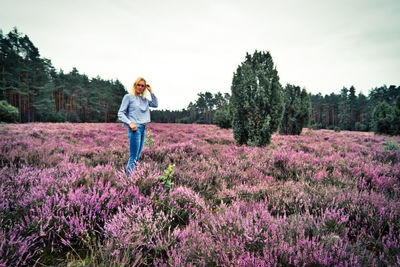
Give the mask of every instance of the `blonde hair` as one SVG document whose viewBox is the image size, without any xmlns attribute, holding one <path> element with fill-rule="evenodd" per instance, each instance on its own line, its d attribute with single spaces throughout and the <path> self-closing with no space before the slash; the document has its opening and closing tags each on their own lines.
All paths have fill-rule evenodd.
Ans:
<svg viewBox="0 0 400 267">
<path fill-rule="evenodd" d="M 130 93 L 133 95 L 135 95 L 136 88 L 138 83 L 142 81 L 144 81 L 145 85 L 144 89 L 141 95 L 140 96 L 144 99 L 146 96 L 147 87 L 146 86 L 146 80 L 142 77 L 138 77 L 135 81 L 133 85 Z"/>
</svg>

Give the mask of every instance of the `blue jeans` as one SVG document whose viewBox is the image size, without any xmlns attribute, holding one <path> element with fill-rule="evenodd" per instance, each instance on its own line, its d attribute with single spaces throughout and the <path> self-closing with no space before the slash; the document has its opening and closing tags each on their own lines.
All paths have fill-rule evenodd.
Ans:
<svg viewBox="0 0 400 267">
<path fill-rule="evenodd" d="M 140 155 L 142 151 L 145 140 L 145 134 L 146 126 L 142 124 L 137 124 L 137 130 L 135 131 L 131 131 L 133 130 L 129 127 L 128 127 L 129 149 L 130 155 L 126 171 L 128 177 L 129 177 L 131 173 L 135 168 L 136 164 L 139 159 Z"/>
</svg>

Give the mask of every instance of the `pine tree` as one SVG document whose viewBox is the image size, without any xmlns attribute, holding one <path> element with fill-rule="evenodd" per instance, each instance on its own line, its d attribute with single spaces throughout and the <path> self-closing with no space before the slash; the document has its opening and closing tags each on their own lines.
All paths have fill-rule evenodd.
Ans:
<svg viewBox="0 0 400 267">
<path fill-rule="evenodd" d="M 348 114 L 349 120 L 349 126 L 348 124 L 349 130 L 355 130 L 356 116 L 356 107 L 357 97 L 355 94 L 355 90 L 354 86 L 351 86 L 349 90 L 348 101 L 348 106 L 349 116 Z"/>
<path fill-rule="evenodd" d="M 396 135 L 400 135 L 400 96 L 398 96 L 396 101 L 396 105 L 394 107 L 394 117 L 392 127 L 393 125 L 393 134 Z"/>
<path fill-rule="evenodd" d="M 349 114 L 348 95 L 348 89 L 344 87 L 343 87 L 341 91 L 339 106 L 339 127 L 344 130 L 348 130 L 349 128 Z"/>
<path fill-rule="evenodd" d="M 311 108 L 311 103 L 310 98 L 305 89 L 301 90 L 300 87 L 289 84 L 287 84 L 284 90 L 285 110 L 281 124 L 280 129 L 280 134 L 296 135 L 300 134 L 304 126 L 308 124 L 310 118 Z"/>
<path fill-rule="evenodd" d="M 230 109 L 232 117 L 232 125 L 234 138 L 238 144 L 245 144 L 257 146 L 264 146 L 270 143 L 271 136 L 273 132 L 277 131 L 282 119 L 283 111 L 284 107 L 282 89 L 279 79 L 278 73 L 275 67 L 271 56 L 269 52 L 260 52 L 256 51 L 252 56 L 247 53 L 245 61 L 239 66 L 234 74 L 231 88 Z"/>
<path fill-rule="evenodd" d="M 321 94 L 321 93 L 316 94 L 318 95 L 312 95 L 311 98 L 312 107 L 310 119 L 311 126 L 315 129 L 318 129 L 322 127 L 322 112 L 324 99 Z"/>
<path fill-rule="evenodd" d="M 228 105 L 224 105 L 216 111 L 214 116 L 213 119 L 213 123 L 221 128 L 225 128 L 226 129 L 231 128 L 231 118 Z"/>
<path fill-rule="evenodd" d="M 67 120 L 73 122 L 85 121 L 94 122 L 113 122 L 123 96 L 126 92 L 124 86 L 119 82 L 101 80 L 100 76 L 90 81 L 86 75 L 81 75 L 76 68 L 66 75 L 62 70 L 56 72 L 48 59 L 41 58 L 39 51 L 30 40 L 28 36 L 22 34 L 15 28 L 5 36 L 0 29 L 0 100 L 5 100 L 18 109 L 18 122 L 49 121 L 55 121 L 59 122 Z"/>
<path fill-rule="evenodd" d="M 375 133 L 380 134 L 387 134 L 391 135 L 394 134 L 393 125 L 394 118 L 395 116 L 395 112 L 393 108 L 385 101 L 383 101 L 374 109 L 373 113 L 374 129 Z"/>
<path fill-rule="evenodd" d="M 357 103 L 355 109 L 356 115 L 355 130 L 358 131 L 365 131 L 369 130 L 366 121 L 366 114 L 367 98 L 361 91 L 358 95 L 357 99 Z"/>
</svg>

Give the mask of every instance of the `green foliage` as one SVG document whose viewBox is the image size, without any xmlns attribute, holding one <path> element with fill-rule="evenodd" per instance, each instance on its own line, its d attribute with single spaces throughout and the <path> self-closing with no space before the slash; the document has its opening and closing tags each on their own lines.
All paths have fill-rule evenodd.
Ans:
<svg viewBox="0 0 400 267">
<path fill-rule="evenodd" d="M 321 124 L 322 123 L 318 123 L 310 125 L 310 129 L 314 130 L 318 130 L 323 128 Z"/>
<path fill-rule="evenodd" d="M 348 117 L 348 130 L 355 130 L 355 123 L 357 119 L 357 97 L 355 94 L 355 90 L 354 86 L 351 86 L 349 90 L 349 93 L 347 101 L 348 101 L 348 106 L 347 113 L 349 114 Z"/>
<path fill-rule="evenodd" d="M 348 89 L 345 87 L 344 86 L 341 90 L 340 98 L 339 103 L 339 127 L 344 130 L 348 130 L 349 129 L 350 119 L 350 115 L 348 111 L 349 110 L 348 99 Z"/>
<path fill-rule="evenodd" d="M 160 176 L 159 179 L 161 183 L 165 188 L 168 192 L 174 184 L 172 180 L 173 179 L 175 164 L 170 164 L 167 169 L 164 170 L 164 175 Z"/>
<path fill-rule="evenodd" d="M 67 121 L 70 122 L 74 123 L 81 122 L 80 118 L 77 113 L 78 112 L 71 110 L 73 111 L 68 112 L 67 115 Z"/>
<path fill-rule="evenodd" d="M 380 134 L 387 134 L 391 135 L 394 134 L 394 130 L 393 123 L 395 117 L 395 113 L 393 108 L 387 103 L 383 101 L 374 109 L 373 114 L 374 127 L 375 133 Z"/>
<path fill-rule="evenodd" d="M 214 117 L 217 111 L 224 108 L 228 103 L 230 96 L 228 93 L 223 94 L 219 92 L 213 94 L 207 91 L 203 93 L 198 93 L 198 97 L 196 101 L 190 102 L 186 109 L 180 110 L 152 110 L 151 115 L 152 121 L 156 122 L 169 123 L 183 123 L 188 124 L 192 123 L 201 124 L 209 124 L 214 123 Z"/>
<path fill-rule="evenodd" d="M 168 123 L 190 123 L 190 121 L 186 111 L 184 110 L 180 111 L 160 110 L 151 110 L 151 119 L 153 122 Z"/>
<path fill-rule="evenodd" d="M 149 146 L 154 146 L 155 142 L 153 138 L 153 136 L 150 130 L 151 129 L 146 129 L 146 136 L 144 146 L 151 147 Z"/>
<path fill-rule="evenodd" d="M 227 104 L 216 111 L 213 118 L 213 123 L 221 128 L 227 129 L 231 128 L 231 116 L 229 111 L 229 107 Z"/>
<path fill-rule="evenodd" d="M 283 117 L 280 128 L 280 133 L 283 134 L 296 135 L 300 135 L 302 128 L 308 124 L 310 118 L 311 108 L 311 103 L 310 98 L 305 89 L 301 90 L 300 87 L 288 84 L 287 84 L 284 90 L 285 111 Z"/>
<path fill-rule="evenodd" d="M 332 129 L 337 126 L 344 130 L 371 131 L 374 130 L 375 124 L 373 117 L 373 111 L 380 102 L 384 101 L 393 107 L 397 105 L 396 99 L 400 96 L 400 86 L 390 85 L 389 87 L 386 85 L 372 89 L 367 96 L 360 92 L 357 96 L 355 93 L 355 89 L 352 85 L 349 89 L 345 88 L 342 89 L 340 94 L 333 94 L 322 96 L 320 93 L 316 95 L 311 95 L 312 106 L 311 123 L 313 125 L 321 125 L 321 128 Z M 400 134 L 400 126 L 395 127 L 400 124 L 400 119 L 396 120 L 397 117 L 400 117 L 395 115 L 393 123 L 393 134 L 398 135 Z"/>
<path fill-rule="evenodd" d="M 6 101 L 5 100 L 1 100 L 0 103 L 0 121 L 3 122 L 14 123 L 18 121 L 18 118 L 19 114 L 18 109 L 11 105 Z"/>
<path fill-rule="evenodd" d="M 355 89 L 353 85 L 348 89 L 345 87 L 342 88 L 339 100 L 338 119 L 339 117 L 339 127 L 344 130 L 355 130 L 355 124 L 360 110 L 358 110 L 358 103 L 357 97 L 355 94 Z"/>
<path fill-rule="evenodd" d="M 393 129 L 393 134 L 396 135 L 400 135 L 400 96 L 398 96 L 396 102 L 396 104 L 394 108 L 394 112 Z"/>
<path fill-rule="evenodd" d="M 367 131 L 367 126 L 364 124 L 360 122 L 356 122 L 355 125 L 355 130 L 358 131 Z"/>
<path fill-rule="evenodd" d="M 341 130 L 341 128 L 337 126 L 336 126 L 333 128 L 335 132 L 340 132 Z"/>
<path fill-rule="evenodd" d="M 245 61 L 239 66 L 234 74 L 231 88 L 232 94 L 230 100 L 230 109 L 232 116 L 232 126 L 234 138 L 239 145 L 244 144 L 258 146 L 264 146 L 270 143 L 272 133 L 277 131 L 282 119 L 284 107 L 282 89 L 279 79 L 278 73 L 274 65 L 270 52 L 260 52 L 256 51 L 252 56 L 247 53 Z"/>
<path fill-rule="evenodd" d="M 395 150 L 399 150 L 400 148 L 396 141 L 392 140 L 388 140 L 385 144 L 383 148 L 387 151 L 387 150 L 391 150 L 391 151 Z"/>
<path fill-rule="evenodd" d="M 19 112 L 18 119 L 21 122 L 48 121 L 53 122 L 115 122 L 117 112 L 123 96 L 127 93 L 123 85 L 118 81 L 107 81 L 97 77 L 90 80 L 86 75 L 80 74 L 76 68 L 66 75 L 63 71 L 55 71 L 50 60 L 41 58 L 39 51 L 30 40 L 28 36 L 21 33 L 15 28 L 6 35 L 0 34 L 0 60 L 2 80 L 0 78 L 0 100 L 8 100 L 11 105 L 17 108 Z"/>
<path fill-rule="evenodd" d="M 67 114 L 66 110 L 62 109 L 56 112 L 53 112 L 49 114 L 48 113 L 47 121 L 52 122 L 66 122 L 67 120 Z"/>
</svg>

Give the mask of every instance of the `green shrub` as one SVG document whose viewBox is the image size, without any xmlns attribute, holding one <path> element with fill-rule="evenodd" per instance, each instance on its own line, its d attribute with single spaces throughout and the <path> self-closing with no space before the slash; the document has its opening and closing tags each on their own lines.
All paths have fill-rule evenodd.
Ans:
<svg viewBox="0 0 400 267">
<path fill-rule="evenodd" d="M 322 124 L 320 123 L 315 123 L 317 124 L 312 124 L 310 127 L 310 129 L 315 130 L 323 129 Z"/>
<path fill-rule="evenodd" d="M 260 52 L 256 51 L 253 55 L 246 54 L 246 59 L 238 67 L 233 77 L 231 89 L 232 92 L 230 100 L 230 109 L 232 116 L 232 127 L 234 138 L 239 145 L 245 144 L 255 146 L 264 146 L 270 143 L 271 139 L 272 133 L 277 131 L 281 122 L 284 110 L 283 93 L 276 67 L 269 52 Z"/>
<path fill-rule="evenodd" d="M 18 109 L 15 107 L 11 105 L 6 101 L 5 100 L 1 100 L 0 103 L 0 121 L 5 122 L 11 123 L 15 123 L 18 121 L 19 113 Z"/>
<path fill-rule="evenodd" d="M 388 140 L 385 144 L 383 148 L 385 149 L 383 150 L 399 150 L 400 148 L 397 144 L 397 142 L 393 140 Z"/>
<path fill-rule="evenodd" d="M 161 175 L 159 178 L 159 179 L 161 183 L 168 192 L 174 184 L 174 182 L 172 181 L 174 174 L 174 172 L 175 164 L 170 164 L 167 169 L 164 170 L 164 175 Z"/>
<path fill-rule="evenodd" d="M 151 133 L 150 129 L 146 129 L 146 136 L 144 146 L 154 146 L 155 143 L 153 137 L 152 133 Z"/>
<path fill-rule="evenodd" d="M 66 122 L 67 120 L 67 112 L 63 109 L 60 110 L 56 112 L 49 113 L 47 119 L 50 122 Z"/>
<path fill-rule="evenodd" d="M 225 106 L 217 110 L 213 118 L 213 123 L 221 128 L 227 129 L 231 128 L 231 115 L 230 115 L 228 106 Z"/>
<path fill-rule="evenodd" d="M 285 111 L 283 117 L 280 127 L 280 133 L 288 135 L 300 135 L 303 129 L 308 123 L 310 118 L 311 108 L 311 103 L 310 98 L 305 89 L 302 89 L 298 86 L 287 84 L 284 90 Z"/>
<path fill-rule="evenodd" d="M 396 135 L 400 135 L 400 96 L 398 96 L 396 101 L 396 105 L 394 107 L 394 118 L 392 126 L 393 128 L 393 134 Z"/>
<path fill-rule="evenodd" d="M 356 122 L 355 125 L 355 130 L 358 131 L 367 131 L 367 126 L 364 124 L 360 122 Z"/>
<path fill-rule="evenodd" d="M 387 134 L 391 135 L 394 134 L 394 127 L 393 123 L 395 119 L 395 110 L 389 104 L 384 101 L 377 105 L 373 111 L 373 118 L 375 129 L 375 133 L 380 134 Z"/>
</svg>

